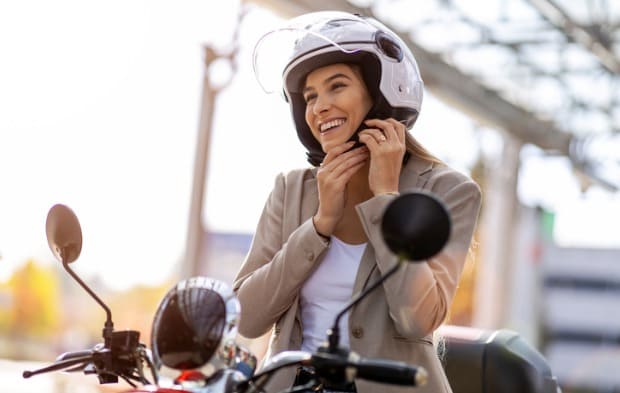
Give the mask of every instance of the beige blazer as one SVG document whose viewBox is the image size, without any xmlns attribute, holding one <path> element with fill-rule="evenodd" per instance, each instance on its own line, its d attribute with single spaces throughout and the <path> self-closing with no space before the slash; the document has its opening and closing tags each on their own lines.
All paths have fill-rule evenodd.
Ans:
<svg viewBox="0 0 620 393">
<path fill-rule="evenodd" d="M 447 166 L 429 163 L 412 157 L 402 169 L 399 186 L 401 193 L 418 189 L 434 192 L 445 204 L 451 216 L 452 227 L 450 240 L 442 252 L 426 262 L 406 265 L 352 309 L 349 315 L 349 336 L 351 349 L 362 356 L 392 359 L 423 366 L 429 373 L 428 383 L 423 387 L 414 389 L 356 380 L 358 393 L 380 392 L 385 393 L 414 392 L 419 393 L 451 392 L 432 339 L 434 331 L 445 319 L 458 284 L 477 219 L 481 198 L 480 189 L 471 179 Z M 261 215 L 249 252 L 233 284 L 241 305 L 239 332 L 246 337 L 255 338 L 272 331 L 267 357 L 286 350 L 300 350 L 302 337 L 299 297 L 301 287 L 321 261 L 328 244 L 315 231 L 311 219 L 318 207 L 316 168 L 297 170 L 278 176 Z M 359 266 L 352 293 L 358 293 L 396 263 L 396 258 L 385 245 L 380 230 L 382 211 L 395 196 L 384 195 L 374 197 L 360 204 L 356 208 L 369 241 Z M 292 385 L 294 370 L 279 371 L 268 386 L 268 391 L 273 393 Z"/>
</svg>

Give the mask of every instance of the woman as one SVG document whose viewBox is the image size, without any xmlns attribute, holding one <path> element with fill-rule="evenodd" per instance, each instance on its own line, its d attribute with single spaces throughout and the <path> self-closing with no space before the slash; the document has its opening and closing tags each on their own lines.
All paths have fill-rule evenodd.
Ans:
<svg viewBox="0 0 620 393">
<path fill-rule="evenodd" d="M 308 160 L 314 166 L 279 175 L 260 218 L 251 248 L 233 284 L 241 304 L 240 333 L 251 339 L 272 331 L 268 357 L 285 350 L 316 350 L 321 344 L 336 315 L 352 297 L 373 282 L 397 261 L 385 244 L 379 231 L 382 211 L 399 193 L 420 189 L 434 193 L 448 208 L 452 222 L 450 240 L 442 252 L 424 263 L 407 265 L 351 310 L 348 317 L 341 320 L 341 343 L 362 356 L 394 359 L 425 367 L 429 374 L 428 383 L 415 392 L 451 392 L 432 340 L 433 332 L 445 319 L 458 283 L 472 235 L 480 203 L 480 189 L 471 179 L 451 169 L 428 153 L 406 130 L 412 126 L 419 112 L 422 98 L 422 83 L 414 57 L 398 37 L 377 21 L 339 12 L 320 12 L 306 15 L 284 28 L 268 34 L 263 40 L 270 40 L 274 35 L 294 33 L 294 51 L 283 71 L 284 92 L 289 103 L 300 140 L 308 150 Z M 403 392 L 406 388 L 355 380 L 357 392 Z M 293 375 L 280 372 L 269 392 L 285 388 L 293 382 Z M 261 41 L 257 49 L 269 46 Z"/>
</svg>

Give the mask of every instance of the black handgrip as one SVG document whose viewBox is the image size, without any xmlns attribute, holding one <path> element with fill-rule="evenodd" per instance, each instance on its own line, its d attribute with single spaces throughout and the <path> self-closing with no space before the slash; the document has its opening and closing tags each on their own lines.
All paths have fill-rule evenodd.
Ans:
<svg viewBox="0 0 620 393">
<path fill-rule="evenodd" d="M 361 358 L 356 363 L 356 377 L 358 378 L 381 383 L 408 386 L 420 386 L 426 383 L 428 376 L 427 372 L 423 367 L 410 365 L 404 362 L 386 360 L 382 359 L 365 359 Z"/>
</svg>

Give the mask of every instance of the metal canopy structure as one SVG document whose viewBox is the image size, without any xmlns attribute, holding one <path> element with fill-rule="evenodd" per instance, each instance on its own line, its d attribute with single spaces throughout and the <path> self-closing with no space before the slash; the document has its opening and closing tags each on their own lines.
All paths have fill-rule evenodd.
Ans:
<svg viewBox="0 0 620 393">
<path fill-rule="evenodd" d="M 327 0 L 253 0 L 287 17 L 314 11 L 336 9 L 375 17 L 398 32 L 414 52 L 427 87 L 434 95 L 466 113 L 481 124 L 506 131 L 522 143 L 535 145 L 552 154 L 560 154 L 569 157 L 574 167 L 604 187 L 616 191 L 620 186 L 620 164 L 612 150 L 620 147 L 620 3 L 611 1 L 578 0 L 494 0 L 474 5 L 464 0 L 434 0 L 419 2 L 404 0 L 369 0 L 365 1 Z"/>
</svg>

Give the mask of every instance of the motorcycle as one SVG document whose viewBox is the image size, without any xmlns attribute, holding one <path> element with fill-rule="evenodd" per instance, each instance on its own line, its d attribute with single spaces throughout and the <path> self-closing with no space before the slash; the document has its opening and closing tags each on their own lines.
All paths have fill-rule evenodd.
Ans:
<svg viewBox="0 0 620 393">
<path fill-rule="evenodd" d="M 140 342 L 140 332 L 132 330 L 115 331 L 110 309 L 69 266 L 79 258 L 82 246 L 82 233 L 78 218 L 70 208 L 61 204 L 54 205 L 49 211 L 46 222 L 46 235 L 51 251 L 67 272 L 105 311 L 106 318 L 102 332 L 103 341 L 90 349 L 62 353 L 51 365 L 23 373 L 24 378 L 55 371 L 76 372 L 96 375 L 100 384 L 118 383 L 120 378 L 131 386 L 127 393 L 151 392 L 160 393 L 224 393 L 261 391 L 263 387 L 278 370 L 290 367 L 311 369 L 312 377 L 302 385 L 291 388 L 289 392 L 313 391 L 317 386 L 328 383 L 332 386 L 346 385 L 356 378 L 397 385 L 416 386 L 424 384 L 427 377 L 426 371 L 421 367 L 384 359 L 366 359 L 339 345 L 339 321 L 351 308 L 392 275 L 407 261 L 422 261 L 438 253 L 447 241 L 450 231 L 450 221 L 446 208 L 429 193 L 410 193 L 396 198 L 386 210 L 383 218 L 382 229 L 386 243 L 399 258 L 397 263 L 376 282 L 354 297 L 336 317 L 333 326 L 327 333 L 327 344 L 314 353 L 299 351 L 287 351 L 274 356 L 256 373 L 257 359 L 251 352 L 236 343 L 235 338 L 239 304 L 227 284 L 207 277 L 193 277 L 179 282 L 161 301 L 153 323 L 160 337 L 166 332 L 167 340 L 160 340 L 154 331 L 151 348 Z M 162 364 L 180 373 L 174 379 L 164 381 L 160 374 Z M 180 337 L 179 323 L 191 324 L 192 337 Z"/>
</svg>

